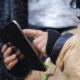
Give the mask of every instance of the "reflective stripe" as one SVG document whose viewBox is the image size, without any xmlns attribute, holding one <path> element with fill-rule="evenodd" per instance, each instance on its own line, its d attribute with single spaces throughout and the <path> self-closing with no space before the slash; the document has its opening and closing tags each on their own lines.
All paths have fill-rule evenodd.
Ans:
<svg viewBox="0 0 80 80">
<path fill-rule="evenodd" d="M 48 68 L 49 66 L 49 65 L 48 61 L 45 61 L 45 64 Z"/>
<path fill-rule="evenodd" d="M 46 80 L 47 72 L 46 73 L 45 71 L 44 76 L 42 80 Z"/>
<path fill-rule="evenodd" d="M 47 72 L 45 72 L 42 80 L 48 80 Z M 43 63 L 48 67 L 50 66 L 50 65 L 48 61 L 47 60 Z"/>
</svg>

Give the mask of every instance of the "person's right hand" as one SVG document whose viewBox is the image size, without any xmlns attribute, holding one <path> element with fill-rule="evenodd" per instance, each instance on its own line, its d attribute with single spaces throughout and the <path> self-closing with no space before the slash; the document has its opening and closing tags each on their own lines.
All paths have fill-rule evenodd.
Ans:
<svg viewBox="0 0 80 80">
<path fill-rule="evenodd" d="M 18 60 L 23 58 L 25 56 L 22 55 L 20 50 L 13 46 L 12 45 L 8 47 L 8 44 L 5 44 L 2 48 L 2 52 L 4 55 L 4 61 L 6 68 L 10 70 L 11 69 L 18 63 Z M 12 51 L 15 50 L 15 52 Z M 9 44 L 10 44 L 10 43 L 9 42 Z M 12 54 L 13 53 L 15 54 Z"/>
</svg>

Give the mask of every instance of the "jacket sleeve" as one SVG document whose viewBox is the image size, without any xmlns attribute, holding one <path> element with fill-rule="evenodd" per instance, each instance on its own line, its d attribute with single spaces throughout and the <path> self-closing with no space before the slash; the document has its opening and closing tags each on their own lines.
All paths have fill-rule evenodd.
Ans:
<svg viewBox="0 0 80 80">
<path fill-rule="evenodd" d="M 67 33 L 63 35 L 59 38 L 57 40 L 53 46 L 53 47 L 50 57 L 52 62 L 55 64 L 58 56 L 61 50 L 65 43 L 69 38 L 73 36 L 73 34 L 69 33 Z"/>
<path fill-rule="evenodd" d="M 46 51 L 47 55 L 51 58 L 51 61 L 55 64 L 58 56 L 63 46 L 68 39 L 74 35 L 70 33 L 67 33 L 61 36 L 60 33 L 54 30 L 49 30 L 51 29 L 47 30 L 48 32 L 48 38 L 46 47 Z"/>
<path fill-rule="evenodd" d="M 74 35 L 70 33 L 67 33 L 59 37 L 53 46 L 53 47 L 52 51 L 50 55 L 51 61 L 56 64 L 56 65 L 69 79 L 70 80 L 80 80 L 80 36 L 78 35 Z"/>
<path fill-rule="evenodd" d="M 69 78 L 71 80 L 80 80 L 80 37 L 77 35 L 75 35 L 73 36 L 66 41 L 66 42 L 63 46 L 56 61 L 56 64 L 59 69 L 61 69 L 61 71 L 65 73 Z"/>
</svg>

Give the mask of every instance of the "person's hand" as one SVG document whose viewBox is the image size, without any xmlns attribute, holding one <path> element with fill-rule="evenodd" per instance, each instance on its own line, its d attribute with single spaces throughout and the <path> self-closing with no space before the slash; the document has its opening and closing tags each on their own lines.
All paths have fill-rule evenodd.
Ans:
<svg viewBox="0 0 80 80">
<path fill-rule="evenodd" d="M 47 57 L 48 57 L 46 53 L 46 47 L 48 35 L 48 32 L 45 32 L 38 30 L 24 29 L 23 31 L 26 36 L 36 37 L 35 38 L 33 41 L 33 46 L 37 54 L 41 57 L 41 53 L 42 54 Z M 2 47 L 2 51 L 4 55 L 4 59 L 5 65 L 7 69 L 11 69 L 17 64 L 19 59 L 23 59 L 24 57 L 24 55 L 22 55 L 20 50 L 19 50 L 15 47 L 10 44 L 12 43 L 8 43 L 6 44 Z M 14 55 L 13 53 L 12 55 L 14 49 L 15 51 Z M 19 56 L 19 57 L 16 56 L 20 55 Z M 8 46 L 9 45 L 11 46 Z"/>
<path fill-rule="evenodd" d="M 12 43 L 7 42 L 9 43 L 5 44 L 2 48 L 2 51 L 4 55 L 4 61 L 6 68 L 10 70 L 11 69 L 17 64 L 19 59 L 23 59 L 24 57 L 24 55 L 22 55 L 20 50 L 15 47 L 10 44 Z M 13 54 L 12 55 L 12 53 L 13 53 Z"/>
<path fill-rule="evenodd" d="M 40 57 L 41 57 L 41 53 L 42 54 L 47 57 L 49 56 L 46 54 L 46 48 L 48 35 L 48 32 L 44 32 L 39 30 L 25 29 L 23 31 L 26 36 L 30 36 L 35 38 L 33 41 L 33 46 L 36 52 L 39 56 Z"/>
</svg>

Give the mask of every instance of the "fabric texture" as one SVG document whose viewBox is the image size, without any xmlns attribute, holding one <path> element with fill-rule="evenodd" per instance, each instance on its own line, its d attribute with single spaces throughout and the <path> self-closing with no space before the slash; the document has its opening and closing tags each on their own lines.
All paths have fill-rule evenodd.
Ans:
<svg viewBox="0 0 80 80">
<path fill-rule="evenodd" d="M 45 79 L 44 80 L 69 80 L 67 76 L 58 69 L 57 66 L 54 65 L 50 60 L 50 58 L 48 61 L 50 65 L 47 70 L 46 73 L 47 75 Z M 33 70 L 29 75 L 29 76 L 24 79 L 27 80 L 43 80 L 44 74 L 45 76 L 45 72 L 39 71 L 37 71 Z"/>
<path fill-rule="evenodd" d="M 68 39 L 74 35 L 70 33 L 67 33 L 63 35 L 56 41 L 54 46 L 53 47 L 53 51 L 52 49 L 51 56 L 50 56 L 52 63 L 53 61 L 54 65 L 60 52 L 63 46 Z"/>
<path fill-rule="evenodd" d="M 67 40 L 62 49 L 57 59 L 56 64 L 59 69 L 61 69 L 62 72 L 67 76 L 68 76 L 69 80 L 80 80 L 80 25 L 77 29 L 75 34 L 77 34 L 73 36 Z"/>
<path fill-rule="evenodd" d="M 49 29 L 47 30 L 48 32 L 48 39 L 47 41 L 46 52 L 49 57 L 51 54 L 52 49 L 55 43 L 60 36 L 61 36 L 60 33 L 54 30 Z"/>
</svg>

